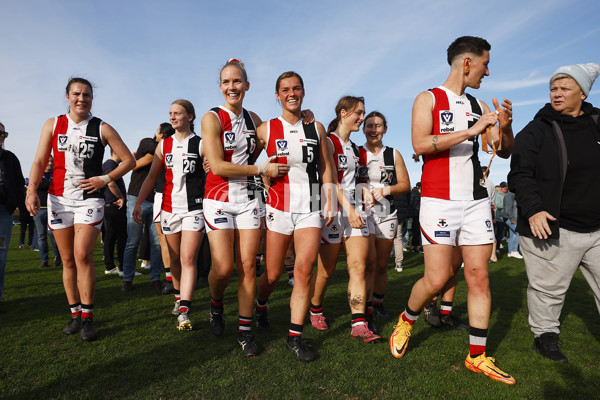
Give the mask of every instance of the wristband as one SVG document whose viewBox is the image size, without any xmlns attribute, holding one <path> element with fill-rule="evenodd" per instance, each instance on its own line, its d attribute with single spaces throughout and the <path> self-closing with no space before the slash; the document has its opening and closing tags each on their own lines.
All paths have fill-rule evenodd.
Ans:
<svg viewBox="0 0 600 400">
<path fill-rule="evenodd" d="M 103 176 L 98 176 L 98 178 L 99 178 L 105 182 L 105 184 L 107 184 L 111 182 L 113 180 L 108 176 L 110 175 L 101 175 Z"/>
</svg>

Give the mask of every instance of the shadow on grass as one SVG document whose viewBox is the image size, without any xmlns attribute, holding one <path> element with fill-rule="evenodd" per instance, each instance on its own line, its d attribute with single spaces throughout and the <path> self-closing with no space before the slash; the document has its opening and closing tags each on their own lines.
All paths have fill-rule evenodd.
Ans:
<svg viewBox="0 0 600 400">
<path fill-rule="evenodd" d="M 525 307 L 526 297 L 527 277 L 524 268 L 520 269 L 506 266 L 504 260 L 497 264 L 490 264 L 489 280 L 492 297 L 491 313 L 494 317 L 494 323 L 489 328 L 489 335 L 487 347 L 489 355 L 495 353 L 498 346 L 514 328 L 513 323 L 515 316 Z"/>
<path fill-rule="evenodd" d="M 599 311 L 596 305 L 593 294 L 587 282 L 578 269 L 572 281 L 568 292 L 565 301 L 561 315 L 561 323 L 568 314 L 574 314 L 584 322 L 590 333 L 594 336 L 596 340 L 600 342 L 600 324 Z M 571 295 L 568 293 L 585 293 L 589 296 L 577 296 Z"/>
<path fill-rule="evenodd" d="M 585 399 L 597 398 L 600 389 L 600 381 L 598 375 L 587 378 L 582 372 L 582 369 L 576 365 L 570 364 L 555 363 L 558 371 L 564 380 L 564 382 L 558 382 L 554 380 L 542 382 L 543 391 L 545 399 Z"/>
</svg>

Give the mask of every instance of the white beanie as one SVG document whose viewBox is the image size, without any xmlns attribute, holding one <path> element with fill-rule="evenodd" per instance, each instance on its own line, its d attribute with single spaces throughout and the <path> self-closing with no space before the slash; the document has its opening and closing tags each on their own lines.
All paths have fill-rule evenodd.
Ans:
<svg viewBox="0 0 600 400">
<path fill-rule="evenodd" d="M 585 95 L 587 97 L 592 86 L 595 80 L 600 73 L 600 65 L 593 63 L 588 63 L 586 64 L 577 64 L 559 67 L 552 76 L 550 80 L 550 84 L 553 82 L 554 78 L 557 74 L 566 74 L 572 77 L 578 84 Z"/>
</svg>

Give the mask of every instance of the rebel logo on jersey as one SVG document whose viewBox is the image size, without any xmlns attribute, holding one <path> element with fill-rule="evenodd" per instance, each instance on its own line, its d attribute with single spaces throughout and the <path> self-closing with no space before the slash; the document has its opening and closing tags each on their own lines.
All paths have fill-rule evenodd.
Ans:
<svg viewBox="0 0 600 400">
<path fill-rule="evenodd" d="M 344 171 L 348 169 L 347 156 L 343 154 L 339 154 L 338 157 L 338 170 L 340 171 Z"/>
<path fill-rule="evenodd" d="M 453 112 L 447 110 L 444 110 L 440 111 L 440 126 L 445 126 L 442 128 L 440 128 L 440 133 L 449 133 L 454 132 L 454 117 Z"/>
<path fill-rule="evenodd" d="M 235 136 L 235 132 L 231 131 L 229 131 L 224 133 L 224 140 L 225 138 L 224 149 L 227 151 L 232 151 L 237 149 L 237 145 Z"/>
<path fill-rule="evenodd" d="M 58 135 L 58 137 L 57 150 L 62 152 L 67 151 L 68 145 L 67 147 L 68 137 L 67 135 Z"/>
<path fill-rule="evenodd" d="M 279 139 L 280 140 L 276 140 L 277 154 L 278 157 L 285 157 L 289 156 L 290 152 L 289 154 L 288 144 L 287 140 Z"/>
<path fill-rule="evenodd" d="M 165 155 L 165 160 L 166 168 L 173 168 L 173 155 L 170 153 Z"/>
</svg>

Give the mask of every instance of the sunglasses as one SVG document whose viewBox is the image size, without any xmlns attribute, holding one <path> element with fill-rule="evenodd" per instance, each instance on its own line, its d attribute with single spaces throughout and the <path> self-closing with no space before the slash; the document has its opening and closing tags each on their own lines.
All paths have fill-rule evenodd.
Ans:
<svg viewBox="0 0 600 400">
<path fill-rule="evenodd" d="M 8 132 L 4 131 L 2 132 L 0 132 L 0 137 L 6 137 L 10 134 Z"/>
</svg>

